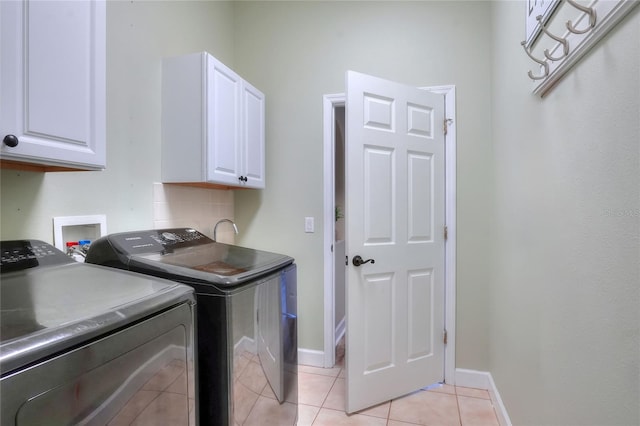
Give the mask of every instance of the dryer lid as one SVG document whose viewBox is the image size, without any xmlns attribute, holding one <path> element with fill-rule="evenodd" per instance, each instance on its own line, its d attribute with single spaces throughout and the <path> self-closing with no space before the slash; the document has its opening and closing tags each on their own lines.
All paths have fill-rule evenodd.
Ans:
<svg viewBox="0 0 640 426">
<path fill-rule="evenodd" d="M 66 256 L 62 253 L 61 263 L 47 264 L 42 261 L 25 269 L 2 273 L 2 283 L 0 287 L 0 369 L 3 375 L 16 368 L 131 323 L 168 307 L 185 302 L 194 303 L 193 288 L 177 283 L 123 271 L 79 263 L 62 261 Z M 2 249 L 7 248 L 7 242 L 2 242 Z"/>
</svg>

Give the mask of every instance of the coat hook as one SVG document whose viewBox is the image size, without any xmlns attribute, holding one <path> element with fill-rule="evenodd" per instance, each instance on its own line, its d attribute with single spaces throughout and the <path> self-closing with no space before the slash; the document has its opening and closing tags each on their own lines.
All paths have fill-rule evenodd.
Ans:
<svg viewBox="0 0 640 426">
<path fill-rule="evenodd" d="M 564 59 L 569 53 L 569 45 L 568 41 L 564 38 L 559 37 L 554 35 L 549 32 L 545 26 L 542 21 L 542 15 L 537 15 L 536 19 L 539 23 L 542 30 L 545 34 L 554 40 L 562 44 L 563 48 L 563 55 L 559 57 L 552 57 L 550 54 L 548 49 L 544 49 L 544 54 L 549 60 L 556 61 Z"/>
<path fill-rule="evenodd" d="M 533 75 L 531 70 L 528 71 L 528 75 L 530 79 L 535 80 L 541 80 L 546 78 L 549 74 L 549 67 L 548 63 L 542 60 L 540 60 L 534 57 L 527 48 L 526 45 L 526 41 L 522 41 L 521 44 L 527 55 L 531 59 L 544 67 L 544 74 L 541 76 L 535 76 Z"/>
<path fill-rule="evenodd" d="M 574 26 L 570 20 L 566 22 L 567 29 L 573 33 L 578 34 L 583 34 L 591 30 L 595 27 L 596 23 L 596 10 L 592 7 L 586 7 L 579 4 L 572 0 L 566 0 L 569 4 L 583 12 L 589 14 L 589 27 L 583 30 L 577 30 Z"/>
</svg>

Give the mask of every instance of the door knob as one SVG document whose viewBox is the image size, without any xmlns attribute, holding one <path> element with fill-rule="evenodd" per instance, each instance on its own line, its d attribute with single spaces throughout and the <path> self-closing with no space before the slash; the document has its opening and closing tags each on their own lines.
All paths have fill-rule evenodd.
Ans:
<svg viewBox="0 0 640 426">
<path fill-rule="evenodd" d="M 370 262 L 370 263 L 374 264 L 375 262 L 375 260 L 373 259 L 363 260 L 361 256 L 360 255 L 356 255 L 352 260 L 352 264 L 357 267 Z"/>
<path fill-rule="evenodd" d="M 9 134 L 10 135 L 6 135 L 3 139 L 3 143 L 8 146 L 11 147 L 15 147 L 18 145 L 19 141 L 17 137 L 15 135 Z"/>
</svg>

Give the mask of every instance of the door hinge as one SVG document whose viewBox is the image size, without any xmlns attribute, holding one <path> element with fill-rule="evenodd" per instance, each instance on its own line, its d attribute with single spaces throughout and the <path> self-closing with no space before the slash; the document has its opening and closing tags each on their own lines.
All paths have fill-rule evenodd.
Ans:
<svg viewBox="0 0 640 426">
<path fill-rule="evenodd" d="M 448 228 L 445 224 L 444 229 L 444 240 L 446 241 L 448 238 Z"/>
<path fill-rule="evenodd" d="M 446 346 L 448 338 L 447 332 L 446 328 L 443 332 L 443 342 Z"/>
<path fill-rule="evenodd" d="M 453 123 L 453 119 L 447 118 L 444 119 L 443 127 L 444 135 L 446 136 L 448 132 L 448 126 Z"/>
</svg>

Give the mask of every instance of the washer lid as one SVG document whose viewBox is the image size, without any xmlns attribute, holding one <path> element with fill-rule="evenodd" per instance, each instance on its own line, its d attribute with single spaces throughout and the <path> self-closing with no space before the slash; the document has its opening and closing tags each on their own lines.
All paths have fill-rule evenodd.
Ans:
<svg viewBox="0 0 640 426">
<path fill-rule="evenodd" d="M 293 263 L 294 259 L 288 256 L 274 253 L 221 243 L 211 242 L 211 243 L 188 247 L 178 248 L 171 252 L 139 254 L 131 256 L 131 265 L 136 264 L 138 272 L 146 267 L 155 270 L 162 270 L 167 278 L 179 280 L 195 280 L 203 282 L 208 282 L 222 286 L 232 286 L 246 282 Z"/>
<path fill-rule="evenodd" d="M 285 255 L 216 242 L 192 228 L 170 228 L 111 234 L 92 242 L 86 261 L 92 263 L 126 269 L 192 284 L 200 283 L 218 285 L 218 287 L 230 287 L 256 279 L 294 262 L 293 258 Z"/>
<path fill-rule="evenodd" d="M 3 375 L 21 366 L 109 332 L 168 307 L 188 301 L 194 303 L 193 288 L 172 282 L 119 270 L 79 263 L 69 263 L 63 265 L 35 267 L 17 272 L 3 273 L 0 289 L 0 369 Z"/>
</svg>

